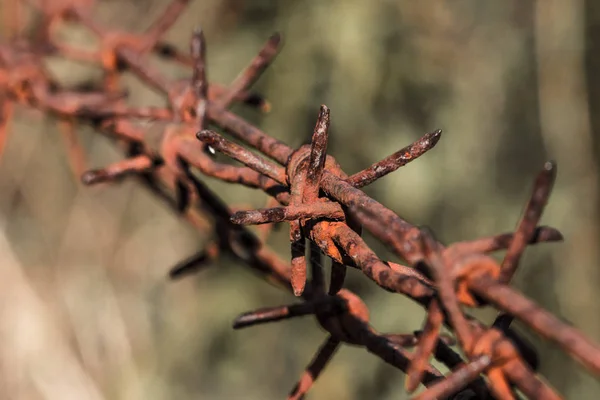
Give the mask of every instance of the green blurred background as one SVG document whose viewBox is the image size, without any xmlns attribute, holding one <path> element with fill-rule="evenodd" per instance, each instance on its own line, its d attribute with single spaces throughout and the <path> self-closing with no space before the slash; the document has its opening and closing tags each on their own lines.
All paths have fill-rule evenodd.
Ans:
<svg viewBox="0 0 600 400">
<path fill-rule="evenodd" d="M 445 243 L 513 230 L 538 172 L 547 158 L 558 161 L 558 179 L 542 223 L 560 228 L 566 242 L 528 249 L 514 286 L 600 343 L 599 203 L 600 51 L 600 3 L 596 0 L 493 1 L 469 0 L 362 0 L 281 1 L 195 0 L 167 37 L 186 52 L 192 28 L 201 25 L 207 36 L 209 79 L 229 83 L 275 30 L 284 34 L 284 49 L 256 86 L 274 104 L 271 113 L 263 116 L 239 107 L 234 108 L 273 136 L 295 146 L 308 142 L 321 103 L 331 108 L 332 122 L 329 150 L 351 174 L 437 128 L 445 130 L 440 143 L 428 155 L 365 189 L 368 193 L 410 221 L 431 227 Z M 198 233 L 132 179 L 117 185 L 83 188 L 69 171 L 64 144 L 54 120 L 20 108 L 0 168 L 0 397 L 10 399 L 281 399 L 288 393 L 326 334 L 309 318 L 233 332 L 231 322 L 239 313 L 255 308 L 293 302 L 292 296 L 257 279 L 248 270 L 226 258 L 195 276 L 173 282 L 165 276 L 175 263 L 201 249 L 206 235 Z M 404 399 L 403 375 L 360 348 L 342 347 L 308 396 L 315 399 Z M 350 271 L 347 286 L 361 295 L 370 308 L 374 327 L 383 332 L 410 332 L 421 327 L 424 312 L 404 299 L 381 290 L 357 271 Z M 541 372 L 568 399 L 599 399 L 600 384 L 559 349 L 522 329 L 535 343 L 541 358 Z M 96 21 L 139 33 L 165 8 L 165 0 L 104 0 L 96 6 Z M 82 126 L 79 131 L 91 167 L 100 167 L 123 157 L 109 140 Z M 100 70 L 53 58 L 46 63 L 62 81 L 74 84 L 102 75 Z M 264 194 L 206 179 L 229 203 L 255 207 L 265 206 Z M 129 77 L 132 104 L 163 104 L 164 100 Z M 64 40 L 86 47 L 95 46 L 91 34 L 75 26 L 61 30 Z M 269 240 L 282 256 L 289 257 L 285 225 Z M 153 59 L 170 78 L 190 76 L 187 70 Z M 366 237 L 382 257 L 392 257 L 381 245 Z M 494 312 L 476 311 L 483 320 L 490 321 Z"/>
</svg>

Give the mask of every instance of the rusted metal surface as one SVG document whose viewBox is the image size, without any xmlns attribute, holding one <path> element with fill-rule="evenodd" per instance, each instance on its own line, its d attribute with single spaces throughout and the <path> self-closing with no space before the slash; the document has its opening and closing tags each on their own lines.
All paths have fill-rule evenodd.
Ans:
<svg viewBox="0 0 600 400">
<path fill-rule="evenodd" d="M 171 269 L 170 278 L 179 278 L 207 266 L 224 252 L 300 298 L 296 304 L 247 312 L 235 319 L 234 330 L 312 314 L 328 335 L 288 397 L 295 400 L 307 393 L 341 344 L 359 346 L 407 374 L 406 389 L 412 392 L 422 385 L 428 388 L 415 398 L 424 399 L 444 398 L 517 399 L 516 390 L 533 399 L 556 399 L 561 397 L 535 372 L 538 362 L 535 349 L 509 324 L 515 317 L 543 337 L 553 341 L 596 376 L 600 376 L 600 348 L 588 338 L 509 286 L 526 246 L 564 239 L 555 227 L 538 226 L 556 174 L 556 165 L 549 161 L 535 179 L 533 192 L 515 232 L 442 246 L 430 232 L 413 225 L 359 189 L 429 152 L 442 137 L 437 130 L 350 177 L 327 152 L 328 129 L 333 113 L 325 106 L 320 107 L 311 143 L 294 150 L 228 110 L 235 100 L 267 112 L 270 103 L 249 88 L 274 60 L 282 42 L 279 34 L 272 35 L 248 66 L 229 86 L 210 83 L 206 66 L 207 44 L 201 29 L 191 33 L 190 54 L 183 54 L 161 38 L 176 21 L 189 1 L 174 0 L 154 23 L 141 35 L 110 31 L 93 19 L 93 1 L 57 1 L 33 2 L 44 21 L 30 39 L 22 37 L 19 2 L 12 2 L 10 39 L 0 44 L 0 154 L 5 145 L 15 106 L 37 109 L 54 115 L 62 122 L 74 172 L 88 185 L 137 176 L 149 190 L 164 199 L 194 226 L 210 234 L 209 244 Z M 406 296 L 424 307 L 427 312 L 422 332 L 381 334 L 370 324 L 368 308 L 358 296 L 343 287 L 346 268 L 356 268 L 386 291 Z M 98 64 L 103 68 L 104 78 L 96 92 L 85 92 L 61 86 L 42 65 L 42 58 L 51 54 Z M 76 126 L 83 123 L 92 125 L 100 132 L 116 139 L 126 150 L 123 161 L 84 173 L 84 155 L 77 141 Z M 270 197 L 265 209 L 234 211 L 202 183 L 202 175 L 261 190 Z M 167 108 L 140 108 L 128 103 L 120 76 L 126 68 L 167 99 Z M 53 40 L 54 28 L 65 19 L 78 21 L 98 36 L 100 44 L 97 50 L 71 48 Z M 272 224 L 286 221 L 290 225 L 291 259 L 282 260 L 264 244 Z M 188 80 L 170 81 L 149 61 L 150 52 L 192 68 Z M 389 247 L 406 265 L 380 259 L 361 237 L 363 229 Z M 494 325 L 488 327 L 466 313 L 463 307 L 495 307 L 500 313 Z M 210 155 L 217 150 L 244 164 L 239 166 L 218 162 Z M 330 283 L 326 289 L 322 266 L 324 256 L 332 260 Z M 452 332 L 465 358 L 451 348 L 455 341 L 441 333 L 442 324 Z M 498 250 L 508 250 L 501 264 L 488 255 Z M 450 370 L 445 375 L 429 363 L 433 357 Z M 265 226 L 258 237 L 244 226 L 254 224 Z M 137 125 L 138 118 L 151 121 L 146 125 Z M 210 127 L 222 128 L 224 135 L 211 131 Z"/>
<path fill-rule="evenodd" d="M 281 207 L 276 207 L 270 208 L 236 212 L 232 217 L 232 222 L 242 225 L 254 225 L 313 218 L 326 218 L 334 220 L 343 220 L 345 216 L 343 211 L 339 204 L 332 202 L 314 202 L 316 203 L 302 204 L 293 206 Z"/>
<path fill-rule="evenodd" d="M 380 161 L 374 164 L 368 168 L 349 177 L 347 181 L 352 185 L 359 188 L 365 186 L 405 165 L 421 156 L 434 147 L 442 136 L 442 130 L 437 130 L 427 134 L 415 142 Z"/>
</svg>

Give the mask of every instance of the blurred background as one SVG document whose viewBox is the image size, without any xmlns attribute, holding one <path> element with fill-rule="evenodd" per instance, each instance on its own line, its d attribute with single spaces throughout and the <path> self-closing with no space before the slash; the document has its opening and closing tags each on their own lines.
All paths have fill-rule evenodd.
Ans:
<svg viewBox="0 0 600 400">
<path fill-rule="evenodd" d="M 600 44 L 600 2 L 594 0 L 482 1 L 343 0 L 299 1 L 195 0 L 168 35 L 167 40 L 187 52 L 191 30 L 201 24 L 206 36 L 209 80 L 228 84 L 249 61 L 272 32 L 281 31 L 285 43 L 281 53 L 256 86 L 273 104 L 271 113 L 264 115 L 235 106 L 236 110 L 273 136 L 295 147 L 308 142 L 321 103 L 331 107 L 332 121 L 329 151 L 351 174 L 440 127 L 445 133 L 431 153 L 365 189 L 368 193 L 414 224 L 430 226 L 445 243 L 514 230 L 536 175 L 548 158 L 558 162 L 558 178 L 541 223 L 561 229 L 565 243 L 535 246 L 526 252 L 514 286 L 600 343 L 600 218 L 599 214 Z M 226 257 L 194 276 L 170 282 L 166 275 L 174 264 L 200 250 L 206 239 L 134 180 L 104 187 L 82 187 L 72 175 L 56 120 L 19 108 L 0 169 L 0 398 L 14 399 L 281 399 L 289 392 L 325 336 L 312 317 L 233 332 L 232 319 L 246 310 L 294 302 L 292 295 L 269 285 Z M 308 396 L 314 399 L 405 399 L 402 374 L 360 348 L 342 347 Z M 350 271 L 347 286 L 361 295 L 371 310 L 372 324 L 382 332 L 411 332 L 421 326 L 424 312 L 401 297 L 383 291 L 356 271 Z M 542 374 L 568 399 L 597 399 L 600 383 L 556 347 L 521 329 L 539 349 Z M 104 0 L 95 5 L 96 22 L 140 33 L 165 8 L 166 0 Z M 123 158 L 111 141 L 82 126 L 79 133 L 92 169 Z M 206 182 L 232 204 L 263 208 L 264 194 L 206 178 Z M 101 70 L 51 58 L 46 63 L 62 82 L 75 84 L 101 76 Z M 164 104 L 164 100 L 130 77 L 127 82 L 134 105 Z M 61 30 L 62 39 L 89 49 L 95 45 L 92 34 L 72 25 Z M 282 257 L 289 257 L 285 225 L 269 240 Z M 187 77 L 190 71 L 152 59 L 170 78 Z M 394 259 L 380 244 L 366 237 L 381 257 Z M 496 313 L 478 310 L 475 314 L 490 322 Z"/>
</svg>

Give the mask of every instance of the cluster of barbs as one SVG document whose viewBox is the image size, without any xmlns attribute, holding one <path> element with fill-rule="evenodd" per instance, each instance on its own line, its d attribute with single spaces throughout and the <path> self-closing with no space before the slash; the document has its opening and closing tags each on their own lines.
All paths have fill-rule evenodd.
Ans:
<svg viewBox="0 0 600 400">
<path fill-rule="evenodd" d="M 307 393 L 341 343 L 360 346 L 406 373 L 405 389 L 413 393 L 421 384 L 426 387 L 415 399 L 459 398 L 514 399 L 520 393 L 535 399 L 560 399 L 559 395 L 536 374 L 538 360 L 534 348 L 510 326 L 515 317 L 540 335 L 556 343 L 596 375 L 600 375 L 600 349 L 575 328 L 569 326 L 509 286 L 526 245 L 563 240 L 558 229 L 538 225 L 556 175 L 556 164 L 547 162 L 535 180 L 533 191 L 515 232 L 443 246 L 428 229 L 410 224 L 359 189 L 423 155 L 435 146 L 443 133 L 437 130 L 350 177 L 327 152 L 330 112 L 326 106 L 321 106 L 310 144 L 294 150 L 227 110 L 236 100 L 267 112 L 270 103 L 249 89 L 278 54 L 281 42 L 279 33 L 271 36 L 255 58 L 228 87 L 207 82 L 205 38 L 201 30 L 193 31 L 189 55 L 160 39 L 182 13 L 190 0 L 173 0 L 162 15 L 142 34 L 110 31 L 95 22 L 91 15 L 92 0 L 29 1 L 43 19 L 30 41 L 20 36 L 20 2 L 12 1 L 13 38 L 0 46 L 0 150 L 5 142 L 15 104 L 53 114 L 62 124 L 73 169 L 85 185 L 117 181 L 129 175 L 139 177 L 145 186 L 167 201 L 196 228 L 213 233 L 204 249 L 173 267 L 170 277 L 181 277 L 210 264 L 225 252 L 274 283 L 291 290 L 302 302 L 244 313 L 234 321 L 235 329 L 312 314 L 328 335 L 288 398 L 297 400 Z M 347 268 L 357 268 L 386 291 L 405 295 L 424 307 L 428 313 L 421 329 L 409 334 L 383 334 L 370 325 L 368 308 L 357 295 L 343 287 Z M 88 170 L 74 130 L 75 123 L 88 123 L 116 140 L 128 156 L 124 160 L 96 170 Z M 105 78 L 91 89 L 62 87 L 42 65 L 43 56 L 61 55 L 70 59 L 102 65 Z M 270 196 L 265 209 L 234 211 L 203 183 L 201 175 L 261 190 Z M 167 98 L 168 107 L 130 107 L 119 80 L 126 69 Z M 99 38 L 99 49 L 91 51 L 71 47 L 53 39 L 57 24 L 68 19 L 88 27 Z M 291 264 L 280 258 L 264 244 L 272 226 L 282 221 L 290 224 Z M 193 68 L 191 79 L 169 81 L 148 61 L 151 53 Z M 381 260 L 361 238 L 364 228 L 388 247 L 408 265 Z M 490 305 L 501 312 L 490 327 L 464 312 L 463 307 L 480 307 Z M 214 125 L 269 158 L 263 157 L 211 130 Z M 219 162 L 211 155 L 217 150 L 240 162 L 243 166 Z M 323 272 L 323 255 L 333 260 L 328 288 Z M 445 375 L 429 363 L 432 356 L 451 371 Z M 506 249 L 504 260 L 499 264 L 488 254 Z M 454 333 L 455 339 L 440 332 L 443 325 Z M 465 358 L 451 347 L 457 343 Z M 245 226 L 258 225 L 256 233 Z"/>
</svg>

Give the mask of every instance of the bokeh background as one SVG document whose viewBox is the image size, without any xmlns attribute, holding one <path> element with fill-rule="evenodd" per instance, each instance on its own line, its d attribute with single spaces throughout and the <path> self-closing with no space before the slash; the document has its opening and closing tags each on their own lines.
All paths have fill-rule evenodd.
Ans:
<svg viewBox="0 0 600 400">
<path fill-rule="evenodd" d="M 229 83 L 275 30 L 284 34 L 284 49 L 256 87 L 272 101 L 272 113 L 264 115 L 238 107 L 234 108 L 269 133 L 295 147 L 308 141 L 321 103 L 329 105 L 333 116 L 329 150 L 351 174 L 435 129 L 444 129 L 442 140 L 431 153 L 365 189 L 368 193 L 413 223 L 431 227 L 445 243 L 513 230 L 529 194 L 536 174 L 548 158 L 558 161 L 558 179 L 542 223 L 560 228 L 567 241 L 528 249 L 514 285 L 600 343 L 599 139 L 600 112 L 600 3 L 596 0 L 540 0 L 536 1 L 346 0 L 297 1 L 194 0 L 167 38 L 186 51 L 192 29 L 201 24 L 208 41 L 208 73 L 211 80 Z M 194 230 L 134 180 L 96 188 L 83 188 L 70 172 L 64 145 L 54 120 L 20 108 L 0 170 L 0 397 L 11 399 L 281 399 L 288 393 L 326 334 L 309 318 L 239 331 L 231 330 L 231 321 L 242 311 L 295 301 L 291 295 L 264 282 L 226 258 L 195 276 L 172 282 L 166 276 L 172 265 L 201 249 L 207 236 Z M 309 395 L 312 399 L 404 399 L 403 375 L 362 349 L 343 346 Z M 370 308 L 374 327 L 385 332 L 409 332 L 421 326 L 424 313 L 408 301 L 381 290 L 355 270 L 349 272 L 348 286 L 360 294 Z M 597 399 L 600 383 L 558 349 L 522 329 L 533 340 L 541 355 L 541 371 L 568 399 Z M 96 5 L 97 22 L 140 33 L 165 7 L 165 0 L 103 0 Z M 82 126 L 79 131 L 91 167 L 100 167 L 123 157 L 109 140 Z M 101 75 L 101 70 L 51 58 L 46 64 L 63 81 L 73 85 Z M 261 193 L 207 179 L 207 183 L 233 204 L 262 207 L 266 199 Z M 134 79 L 127 80 L 133 104 L 164 104 L 163 100 Z M 71 25 L 60 32 L 65 41 L 90 48 L 95 45 L 92 34 Z M 269 239 L 281 256 L 288 257 L 285 225 Z M 152 59 L 170 77 L 187 77 L 189 71 Z M 368 240 L 383 257 L 390 256 L 380 244 Z M 488 322 L 495 314 L 480 310 L 476 314 Z"/>
</svg>

